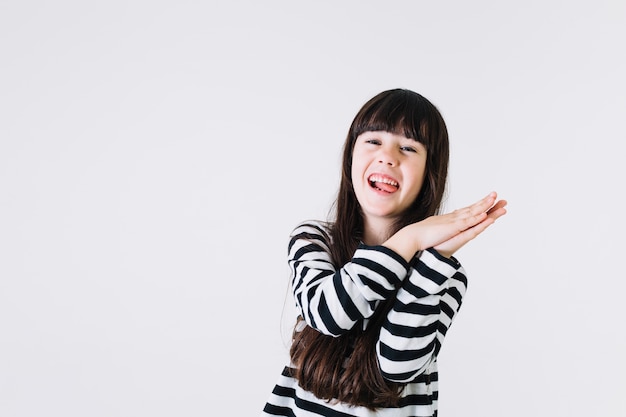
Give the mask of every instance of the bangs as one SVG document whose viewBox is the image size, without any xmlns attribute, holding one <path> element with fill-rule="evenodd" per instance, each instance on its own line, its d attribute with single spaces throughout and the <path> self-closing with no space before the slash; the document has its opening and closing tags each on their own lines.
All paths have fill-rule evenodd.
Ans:
<svg viewBox="0 0 626 417">
<path fill-rule="evenodd" d="M 354 121 L 353 130 L 354 138 L 367 131 L 384 131 L 405 136 L 421 143 L 428 149 L 430 144 L 430 128 L 433 117 L 433 113 L 437 112 L 428 101 L 419 95 L 397 90 L 392 94 L 378 96 L 365 106 Z"/>
</svg>

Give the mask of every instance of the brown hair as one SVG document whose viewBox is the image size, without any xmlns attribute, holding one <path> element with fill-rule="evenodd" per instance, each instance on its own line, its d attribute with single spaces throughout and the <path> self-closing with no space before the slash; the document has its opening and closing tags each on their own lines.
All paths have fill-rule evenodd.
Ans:
<svg viewBox="0 0 626 417">
<path fill-rule="evenodd" d="M 407 225 L 438 213 L 445 191 L 449 158 L 449 147 L 447 129 L 441 114 L 433 104 L 418 93 L 404 89 L 394 89 L 381 92 L 363 105 L 352 122 L 344 145 L 341 182 L 334 206 L 335 218 L 330 227 L 330 252 L 335 267 L 340 268 L 351 260 L 363 233 L 363 216 L 353 188 L 351 174 L 353 147 L 358 136 L 367 131 L 385 131 L 406 136 L 423 144 L 427 151 L 425 179 L 417 198 L 396 223 L 392 234 Z M 327 336 L 308 326 L 301 331 L 294 331 L 290 355 L 295 368 L 293 372 L 301 387 L 326 400 L 336 399 L 350 404 L 372 408 L 397 406 L 403 384 L 385 380 L 380 371 L 376 354 L 376 344 L 382 323 L 393 302 L 392 297 L 377 309 L 365 331 L 358 322 L 353 329 L 339 337 Z"/>
</svg>

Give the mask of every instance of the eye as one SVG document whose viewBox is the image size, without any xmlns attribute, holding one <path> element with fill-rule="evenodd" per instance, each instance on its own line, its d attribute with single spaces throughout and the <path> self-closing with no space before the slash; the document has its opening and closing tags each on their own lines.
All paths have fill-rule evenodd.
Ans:
<svg viewBox="0 0 626 417">
<path fill-rule="evenodd" d="M 417 151 L 417 149 L 413 147 L 409 146 L 404 146 L 400 148 L 403 151 L 407 152 L 411 152 L 416 153 Z"/>
<path fill-rule="evenodd" d="M 365 142 L 366 143 L 370 144 L 379 145 L 381 144 L 381 141 L 377 139 L 366 139 Z"/>
</svg>

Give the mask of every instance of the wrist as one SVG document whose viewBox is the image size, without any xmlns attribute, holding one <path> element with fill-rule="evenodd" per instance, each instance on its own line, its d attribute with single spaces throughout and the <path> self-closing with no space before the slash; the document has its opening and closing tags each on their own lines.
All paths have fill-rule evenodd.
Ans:
<svg viewBox="0 0 626 417">
<path fill-rule="evenodd" d="M 384 242 L 382 245 L 392 250 L 404 258 L 407 262 L 411 262 L 416 253 L 420 250 L 418 243 L 411 232 L 407 228 L 408 226 L 401 229 Z"/>
</svg>

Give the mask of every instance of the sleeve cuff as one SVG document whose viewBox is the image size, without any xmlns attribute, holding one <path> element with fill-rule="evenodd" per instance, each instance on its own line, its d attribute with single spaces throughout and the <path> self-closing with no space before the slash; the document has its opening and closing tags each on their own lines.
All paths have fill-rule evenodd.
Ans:
<svg viewBox="0 0 626 417">
<path fill-rule="evenodd" d="M 407 275 L 410 270 L 410 265 L 404 258 L 394 251 L 382 245 L 370 246 L 360 243 L 353 257 L 353 262 L 361 263 L 366 262 L 370 269 L 382 276 L 390 283 L 397 288 Z M 364 261 L 357 261 L 361 259 Z"/>
<path fill-rule="evenodd" d="M 438 260 L 445 263 L 450 266 L 458 270 L 461 266 L 460 262 L 453 256 L 452 255 L 449 259 L 441 254 L 436 250 L 433 248 L 426 249 L 426 251 L 430 253 Z"/>
</svg>

